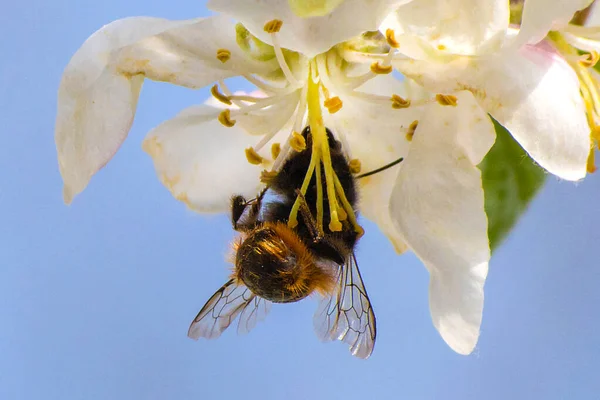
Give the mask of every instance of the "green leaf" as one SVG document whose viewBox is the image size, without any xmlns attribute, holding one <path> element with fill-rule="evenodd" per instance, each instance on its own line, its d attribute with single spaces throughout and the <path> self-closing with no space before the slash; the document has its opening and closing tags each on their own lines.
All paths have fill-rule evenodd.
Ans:
<svg viewBox="0 0 600 400">
<path fill-rule="evenodd" d="M 494 145 L 479 166 L 482 172 L 483 185 L 485 197 L 485 208 L 488 218 L 488 234 L 491 248 L 493 252 L 514 226 L 518 219 L 527 208 L 530 202 L 545 182 L 546 172 L 538 166 L 512 137 L 508 131 L 496 121 L 492 119 L 494 123 L 497 137 Z"/>
</svg>

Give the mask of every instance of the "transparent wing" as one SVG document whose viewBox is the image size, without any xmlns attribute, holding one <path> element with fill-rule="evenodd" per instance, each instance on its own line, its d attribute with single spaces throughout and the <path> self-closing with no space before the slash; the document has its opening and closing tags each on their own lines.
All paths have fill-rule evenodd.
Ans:
<svg viewBox="0 0 600 400">
<path fill-rule="evenodd" d="M 256 326 L 257 322 L 264 320 L 271 308 L 272 302 L 258 296 L 254 296 L 254 298 L 247 303 L 242 312 L 238 324 L 238 334 L 245 334 L 252 330 Z"/>
<path fill-rule="evenodd" d="M 339 268 L 338 283 L 334 293 L 322 300 L 314 317 L 314 324 L 317 335 L 322 341 L 339 340 L 349 344 L 351 354 L 360 358 L 368 358 L 373 351 L 376 335 L 376 319 L 359 271 L 355 256 L 352 254 L 344 265 Z"/>
<path fill-rule="evenodd" d="M 238 332 L 247 332 L 253 328 L 259 320 L 263 320 L 270 308 L 270 302 L 256 296 L 245 286 L 235 284 L 232 278 L 218 290 L 206 303 L 192 322 L 188 331 L 188 336 L 193 339 L 205 338 L 210 339 L 218 338 L 225 329 L 227 329 L 240 313 L 242 314 L 238 327 Z M 243 324 L 244 329 L 240 329 Z"/>
</svg>

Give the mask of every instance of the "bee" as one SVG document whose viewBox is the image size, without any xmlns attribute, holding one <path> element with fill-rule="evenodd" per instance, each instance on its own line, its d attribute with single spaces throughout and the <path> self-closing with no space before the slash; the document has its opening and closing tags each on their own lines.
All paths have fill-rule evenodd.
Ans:
<svg viewBox="0 0 600 400">
<path fill-rule="evenodd" d="M 376 319 L 356 261 L 354 250 L 360 234 L 347 226 L 338 233 L 324 227 L 321 234 L 315 221 L 317 198 L 317 183 L 314 174 L 304 195 L 299 190 L 309 167 L 312 154 L 310 126 L 301 132 L 306 141 L 306 148 L 302 151 L 294 153 L 286 160 L 277 174 L 264 190 L 255 199 L 247 200 L 241 196 L 233 196 L 231 204 L 231 216 L 233 228 L 242 234 L 234 246 L 234 270 L 231 278 L 206 303 L 192 322 L 188 332 L 190 338 L 217 338 L 239 316 L 238 333 L 247 333 L 267 315 L 272 303 L 286 303 L 299 301 L 314 293 L 320 294 L 322 298 L 314 318 L 314 324 L 318 337 L 324 341 L 337 339 L 350 345 L 350 353 L 361 358 L 368 358 L 373 350 L 376 337 Z M 354 178 L 340 143 L 327 128 L 331 159 L 331 164 L 356 215 L 357 192 L 355 179 L 367 176 L 393 165 L 397 162 Z M 298 224 L 293 228 L 288 227 L 289 215 L 298 196 L 300 200 Z M 264 201 L 268 191 L 274 196 L 273 201 Z M 324 208 L 323 220 L 329 220 L 329 211 Z M 323 201 L 327 204 L 327 193 L 323 193 Z"/>
</svg>

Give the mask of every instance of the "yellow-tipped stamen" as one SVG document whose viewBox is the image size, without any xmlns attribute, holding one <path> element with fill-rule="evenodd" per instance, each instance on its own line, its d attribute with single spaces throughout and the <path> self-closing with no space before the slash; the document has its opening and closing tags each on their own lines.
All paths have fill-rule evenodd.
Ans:
<svg viewBox="0 0 600 400">
<path fill-rule="evenodd" d="M 579 64 L 585 68 L 591 68 L 595 66 L 600 59 L 600 55 L 597 51 L 592 51 L 592 52 L 582 55 L 579 60 Z"/>
<path fill-rule="evenodd" d="M 272 44 L 276 58 L 283 73 L 289 83 L 296 88 L 300 86 L 298 82 L 293 75 L 286 61 L 281 47 L 278 40 L 277 34 L 280 30 L 283 24 L 283 21 L 275 19 L 268 22 L 263 27 L 264 31 L 270 34 L 272 40 Z"/>
<path fill-rule="evenodd" d="M 313 174 L 314 173 L 317 160 L 315 157 L 311 157 L 311 161 L 300 190 L 302 194 L 305 194 Z M 288 227 L 292 228 L 296 227 L 298 223 L 297 218 L 298 211 L 300 206 L 300 199 L 301 198 L 297 197 L 292 208 L 288 221 Z"/>
<path fill-rule="evenodd" d="M 386 35 L 386 40 L 389 46 L 393 48 L 399 48 L 400 46 L 395 37 L 395 33 L 393 29 L 389 28 L 386 30 L 385 37 Z"/>
<path fill-rule="evenodd" d="M 216 58 L 223 63 L 227 62 L 231 57 L 231 53 L 230 51 L 226 49 L 221 48 L 217 50 L 216 54 Z"/>
<path fill-rule="evenodd" d="M 361 172 L 362 166 L 360 160 L 356 159 L 353 159 L 349 161 L 349 168 L 351 173 L 354 174 L 358 174 Z"/>
<path fill-rule="evenodd" d="M 296 152 L 300 152 L 305 150 L 306 148 L 306 141 L 304 137 L 299 133 L 295 131 L 294 131 L 290 139 L 290 145 Z"/>
<path fill-rule="evenodd" d="M 230 109 L 226 109 L 220 113 L 217 119 L 223 125 L 227 127 L 232 127 L 235 125 L 236 121 L 231 119 L 231 113 Z"/>
<path fill-rule="evenodd" d="M 272 170 L 270 171 L 266 170 L 262 170 L 260 176 L 260 181 L 266 185 L 269 186 L 276 177 L 278 173 L 277 172 L 277 171 Z"/>
<path fill-rule="evenodd" d="M 457 97 L 452 95 L 438 94 L 436 94 L 436 100 L 440 105 L 445 106 L 456 106 L 457 104 Z"/>
<path fill-rule="evenodd" d="M 411 99 L 405 99 L 398 95 L 394 94 L 393 94 L 391 98 L 392 104 L 392 108 L 397 109 L 402 109 L 410 107 L 411 103 Z"/>
<path fill-rule="evenodd" d="M 280 143 L 275 142 L 275 143 L 272 144 L 271 149 L 271 155 L 273 160 L 276 160 L 279 155 L 281 151 L 281 148 Z"/>
<path fill-rule="evenodd" d="M 218 84 L 214 84 L 216 85 L 213 85 L 210 91 L 213 96 L 214 97 L 219 101 L 223 103 L 228 105 L 232 105 L 232 103 L 230 99 L 225 95 L 220 92 Z"/>
<path fill-rule="evenodd" d="M 372 63 L 370 67 L 371 72 L 372 72 L 376 74 L 388 74 L 392 72 L 394 68 L 390 65 L 381 65 L 378 61 L 373 63 Z"/>
<path fill-rule="evenodd" d="M 317 225 L 320 232 L 323 232 L 323 217 L 324 213 L 323 204 L 323 195 L 322 180 L 321 163 L 317 161 L 316 168 L 316 174 L 317 196 L 317 202 L 316 206 L 317 218 Z"/>
<path fill-rule="evenodd" d="M 283 21 L 276 19 L 269 21 L 265 24 L 263 28 L 265 32 L 270 34 L 279 32 L 283 24 Z"/>
<path fill-rule="evenodd" d="M 345 195 L 343 187 L 338 177 L 335 175 L 335 189 L 342 204 L 343 208 L 346 212 L 348 218 L 355 231 L 360 238 L 364 233 L 364 229 L 358 224 L 352 205 L 348 201 Z"/>
<path fill-rule="evenodd" d="M 330 213 L 330 218 L 329 229 L 333 232 L 337 232 L 342 230 L 342 225 L 339 219 L 337 208 L 335 190 L 334 172 L 332 167 L 331 156 L 329 150 L 329 144 L 325 128 L 322 117 L 318 83 L 311 77 L 308 81 L 308 91 L 307 95 L 308 115 L 313 141 L 315 146 L 315 150 L 320 149 L 321 158 L 323 162 Z M 313 150 L 313 159 L 319 155 Z M 314 68 L 314 63 L 310 68 Z"/>
<path fill-rule="evenodd" d="M 408 142 L 412 141 L 415 131 L 418 126 L 418 120 L 415 120 L 409 125 L 408 130 L 406 134 L 406 138 Z"/>
<path fill-rule="evenodd" d="M 342 100 L 337 96 L 333 96 L 335 97 L 328 98 L 324 101 L 324 105 L 328 110 L 330 114 L 333 114 L 337 112 L 342 108 L 343 104 Z"/>
<path fill-rule="evenodd" d="M 263 161 L 263 157 L 258 154 L 254 148 L 250 147 L 250 148 L 245 149 L 245 153 L 247 160 L 250 164 L 256 165 L 260 165 Z"/>
</svg>

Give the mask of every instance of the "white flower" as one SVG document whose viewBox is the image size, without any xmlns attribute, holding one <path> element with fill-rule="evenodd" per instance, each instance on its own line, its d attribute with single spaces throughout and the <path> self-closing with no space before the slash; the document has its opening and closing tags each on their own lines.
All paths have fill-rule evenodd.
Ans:
<svg viewBox="0 0 600 400">
<path fill-rule="evenodd" d="M 383 37 L 374 32 L 350 37 L 346 27 L 340 37 L 351 40 L 337 44 L 320 37 L 305 53 L 281 48 L 288 22 L 271 21 L 264 25 L 263 42 L 240 25 L 235 26 L 224 16 L 186 21 L 169 21 L 152 18 L 133 18 L 112 22 L 90 37 L 69 63 L 60 86 L 56 141 L 67 201 L 84 189 L 92 175 L 110 160 L 126 136 L 134 115 L 139 91 L 144 77 L 194 88 L 215 84 L 212 88 L 213 97 L 225 103 L 215 108 L 214 101 L 187 109 L 154 129 L 144 141 L 144 148 L 153 158 L 158 176 L 174 195 L 198 212 L 226 212 L 231 194 L 256 195 L 261 185 L 258 177 L 264 169 L 277 169 L 289 153 L 303 146 L 297 134 L 309 123 L 316 141 L 324 141 L 324 125 L 335 133 L 350 158 L 359 160 L 363 171 L 371 171 L 403 156 L 404 160 L 398 166 L 361 180 L 361 211 L 380 226 L 400 252 L 408 246 L 421 258 L 431 274 L 430 297 L 432 320 L 446 342 L 457 352 L 468 355 L 477 343 L 483 308 L 483 287 L 490 257 L 480 172 L 477 166 L 496 139 L 493 124 L 469 91 L 457 91 L 454 96 L 439 95 L 411 96 L 404 84 L 391 76 L 394 36 Z M 240 76 L 256 86 L 262 95 L 235 94 L 223 79 Z M 302 23 L 335 30 L 335 19 L 316 25 L 314 19 L 298 19 L 294 14 L 290 14 L 291 27 L 299 32 L 310 32 Z M 332 170 L 324 150 L 313 152 L 326 171 Z M 329 207 L 342 213 L 344 195 L 338 193 Z M 335 229 L 338 223 L 335 211 L 329 226 Z M 334 9 L 336 13 L 352 0 L 347 0 Z M 224 6 L 241 2 L 210 2 Z M 328 177 L 324 188 L 334 190 Z M 345 209 L 351 221 L 353 211 Z M 383 17 L 371 16 L 375 23 Z M 323 46 L 324 52 L 311 54 Z"/>
<path fill-rule="evenodd" d="M 564 179 L 577 180 L 585 176 L 587 159 L 590 147 L 590 129 L 585 117 L 585 108 L 581 97 L 578 77 L 564 59 L 553 49 L 542 46 L 522 45 L 536 43 L 552 27 L 570 18 L 576 10 L 587 5 L 589 1 L 570 1 L 526 0 L 521 31 L 515 36 L 508 28 L 508 1 L 427 0 L 414 2 L 400 7 L 386 18 L 381 29 L 393 29 L 400 46 L 399 50 L 411 58 L 395 56 L 392 65 L 428 89 L 446 93 L 468 89 L 474 94 L 482 108 L 509 130 L 513 136 L 537 163 L 550 172 Z M 425 6 L 438 12 L 426 13 Z M 428 27 L 424 28 L 425 21 L 431 21 Z"/>
</svg>

